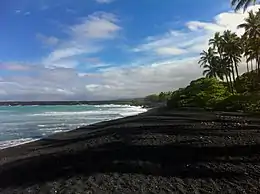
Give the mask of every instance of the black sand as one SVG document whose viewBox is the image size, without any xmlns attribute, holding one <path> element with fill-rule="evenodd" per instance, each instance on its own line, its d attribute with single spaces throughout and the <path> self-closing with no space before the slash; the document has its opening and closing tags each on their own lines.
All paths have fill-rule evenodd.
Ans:
<svg viewBox="0 0 260 194">
<path fill-rule="evenodd" d="M 39 141 L 0 151 L 0 193 L 7 193 L 102 193 L 211 193 L 260 193 L 260 118 L 238 114 L 220 114 L 204 112 L 174 111 L 176 112 L 153 112 L 113 121 L 105 122 L 86 127 L 66 133 L 61 133 Z"/>
</svg>

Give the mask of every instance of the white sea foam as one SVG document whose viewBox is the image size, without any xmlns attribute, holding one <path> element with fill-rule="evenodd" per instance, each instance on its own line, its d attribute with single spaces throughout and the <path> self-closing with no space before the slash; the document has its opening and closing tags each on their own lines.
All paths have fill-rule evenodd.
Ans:
<svg viewBox="0 0 260 194">
<path fill-rule="evenodd" d="M 36 126 L 41 127 L 45 127 L 49 125 L 44 125 L 40 124 Z"/>
<path fill-rule="evenodd" d="M 22 139 L 17 139 L 4 141 L 0 141 L 0 149 L 4 149 L 6 148 L 15 146 L 31 142 L 38 140 L 39 139 L 27 138 L 20 138 Z"/>
<path fill-rule="evenodd" d="M 38 113 L 30 115 L 31 116 L 65 116 L 82 115 L 100 115 L 111 114 L 114 112 L 110 111 L 85 111 L 73 112 L 69 112 L 62 111 L 58 112 L 50 112 Z"/>
<path fill-rule="evenodd" d="M 124 105 L 110 104 L 106 104 L 104 105 L 94 105 L 94 107 L 105 108 L 121 108 L 130 107 L 134 107 L 130 105 Z"/>
<path fill-rule="evenodd" d="M 53 133 L 57 133 L 62 132 L 64 131 L 61 129 L 59 130 L 54 130 Z"/>
<path fill-rule="evenodd" d="M 23 113 L 20 108 L 18 109 L 12 107 L 10 110 L 0 109 L 0 131 L 3 141 L 0 141 L 0 149 L 2 149 L 18 145 L 37 140 L 36 138 L 41 138 L 55 133 L 68 131 L 83 126 L 109 120 L 116 119 L 128 116 L 136 115 L 148 111 L 140 107 L 133 106 L 127 105 L 120 105 L 108 104 L 106 105 L 85 105 L 86 109 L 84 111 L 84 107 L 79 108 L 79 106 L 52 106 L 34 109 L 34 108 L 27 109 L 27 107 L 23 107 L 25 111 Z M 8 140 L 4 140 L 5 136 Z M 12 141 L 9 137 L 13 137 Z M 26 138 L 29 136 L 30 138 Z"/>
<path fill-rule="evenodd" d="M 146 111 L 139 112 L 141 111 L 135 111 L 137 112 L 132 111 L 134 112 L 123 112 L 119 114 L 123 116 L 123 117 L 132 116 L 145 112 Z"/>
<path fill-rule="evenodd" d="M 115 106 L 115 107 L 108 110 L 95 110 L 71 112 L 69 111 L 53 111 L 41 113 L 37 113 L 29 115 L 30 116 L 61 116 L 86 115 L 114 115 L 118 114 L 124 116 L 135 115 L 146 111 L 147 110 L 140 107 L 138 107 L 128 106 L 123 108 L 120 104 L 121 108 L 118 107 L 120 106 Z M 100 106 L 102 106 L 101 104 Z"/>
</svg>

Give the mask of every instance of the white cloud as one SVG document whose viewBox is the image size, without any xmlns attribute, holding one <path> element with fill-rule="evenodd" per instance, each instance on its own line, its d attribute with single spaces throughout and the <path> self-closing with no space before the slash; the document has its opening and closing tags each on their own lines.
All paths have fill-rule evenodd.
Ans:
<svg viewBox="0 0 260 194">
<path fill-rule="evenodd" d="M 70 58 L 68 57 L 79 55 L 86 52 L 86 49 L 74 47 L 68 47 L 70 48 L 66 48 L 58 49 L 52 52 L 47 59 L 48 60 L 52 61 L 56 61 L 66 58 Z"/>
<path fill-rule="evenodd" d="M 162 35 L 150 36 L 145 39 L 141 44 L 132 49 L 136 52 L 150 54 L 152 57 L 154 53 L 163 58 L 158 61 L 158 57 L 151 62 L 144 63 L 141 59 L 132 63 L 120 64 L 120 67 L 108 67 L 109 65 L 98 60 L 94 59 L 101 68 L 97 73 L 77 72 L 74 68 L 78 62 L 74 57 L 81 54 L 98 52 L 103 46 L 102 42 L 116 37 L 116 33 L 120 28 L 117 23 L 117 19 L 112 15 L 96 14 L 82 20 L 81 23 L 70 27 L 68 33 L 69 39 L 59 43 L 56 49 L 45 59 L 47 64 L 53 64 L 45 67 L 40 65 L 28 66 L 24 69 L 24 64 L 0 64 L 1 67 L 8 68 L 9 71 L 23 71 L 23 75 L 5 76 L 0 79 L 1 92 L 0 100 L 89 100 L 139 97 L 162 91 L 174 90 L 180 87 L 185 87 L 190 81 L 199 77 L 202 75 L 202 70 L 197 63 L 199 57 L 198 52 L 206 48 L 208 39 L 214 32 L 229 29 L 241 33 L 236 27 L 243 19 L 247 15 L 240 13 L 224 12 L 213 18 L 212 22 L 198 21 L 190 21 L 186 23 L 186 28 L 180 31 L 172 29 Z M 246 67 L 243 62 L 239 67 L 241 73 L 245 71 Z M 95 35 L 93 29 L 89 30 L 90 26 L 94 27 L 99 32 Z M 107 24 L 100 27 L 88 23 L 95 22 L 100 25 Z M 164 55 L 173 56 L 167 60 L 164 59 Z M 115 29 L 110 23 L 118 26 Z M 25 73 L 33 71 L 34 74 Z M 86 60 L 90 60 L 87 56 Z M 102 20 L 108 21 L 107 23 Z"/>
<path fill-rule="evenodd" d="M 162 55 L 178 55 L 186 53 L 186 50 L 174 47 L 161 47 L 159 48 L 158 48 L 155 50 L 157 54 Z"/>
<path fill-rule="evenodd" d="M 69 60 L 59 60 L 55 62 L 54 62 L 50 65 L 48 66 L 47 64 L 47 67 L 58 67 L 69 68 L 73 68 L 77 67 L 78 63 L 76 60 L 72 60 L 68 59 Z"/>
<path fill-rule="evenodd" d="M 28 67 L 26 65 L 17 63 L 1 63 L 0 61 L 0 70 L 4 70 L 15 71 L 27 71 L 28 69 Z"/>
<path fill-rule="evenodd" d="M 70 28 L 72 35 L 72 36 L 76 37 L 92 39 L 110 39 L 115 37 L 117 32 L 121 29 L 116 23 L 118 21 L 115 15 L 113 14 L 102 12 L 97 12 L 93 14 L 82 20 L 82 23 L 75 25 L 71 27 Z"/>
<path fill-rule="evenodd" d="M 36 38 L 40 40 L 44 45 L 50 46 L 54 46 L 58 44 L 59 43 L 59 39 L 53 36 L 51 36 L 49 37 L 39 33 L 36 35 Z"/>
<path fill-rule="evenodd" d="M 31 12 L 25 12 L 24 15 L 26 16 L 31 14 Z"/>
<path fill-rule="evenodd" d="M 16 11 L 15 9 L 15 14 L 23 14 L 24 16 L 28 16 L 32 13 L 29 11 L 24 12 L 21 10 L 17 9 Z"/>
<path fill-rule="evenodd" d="M 201 77 L 202 71 L 197 62 L 199 57 L 193 57 L 177 60 L 175 59 L 139 66 L 106 67 L 95 73 L 78 73 L 75 69 L 59 67 L 47 68 L 40 65 L 27 65 L 27 70 L 23 69 L 17 68 L 18 64 L 8 64 L 9 70 L 28 72 L 34 71 L 34 74 L 30 74 L 10 76 L 5 76 L 0 79 L 0 85 L 1 91 L 0 100 L 94 100 L 115 99 L 122 98 L 141 97 L 146 95 L 163 91 L 172 91 L 185 86 L 192 80 Z M 242 74 L 246 69 L 245 64 L 240 64 L 239 69 Z"/>
<path fill-rule="evenodd" d="M 189 30 L 194 31 L 202 30 L 215 31 L 221 31 L 225 30 L 225 27 L 218 24 L 213 23 L 209 23 L 197 21 L 191 21 L 186 24 L 186 26 L 187 26 Z"/>
<path fill-rule="evenodd" d="M 72 60 L 75 60 L 74 64 L 78 62 L 76 56 L 84 55 L 98 52 L 104 48 L 106 44 L 106 41 L 111 40 L 116 38 L 121 27 L 117 24 L 119 21 L 115 15 L 110 13 L 100 12 L 95 12 L 95 13 L 85 18 L 82 18 L 79 23 L 74 25 L 70 26 L 65 30 L 69 38 L 65 40 L 59 40 L 59 43 L 53 51 L 45 58 L 44 58 L 43 62 L 47 67 L 51 66 L 68 67 L 72 67 L 62 64 L 66 61 L 69 60 L 70 65 Z M 56 42 L 53 38 L 50 40 L 48 39 L 49 42 Z M 46 38 L 40 37 L 43 39 L 46 41 Z"/>
<path fill-rule="evenodd" d="M 195 45 L 201 44 L 202 42 L 206 40 L 204 32 L 200 32 L 185 30 L 187 31 L 168 30 L 170 31 L 166 33 L 161 35 L 147 37 L 143 44 L 138 45 L 137 47 L 132 50 L 135 52 L 144 53 L 151 54 L 151 53 L 155 54 L 159 57 L 165 57 L 165 55 L 170 56 L 182 55 L 187 53 L 196 52 L 196 51 L 189 49 Z"/>
<path fill-rule="evenodd" d="M 86 89 L 91 92 L 95 92 L 100 86 L 101 85 L 93 84 L 88 84 L 90 85 L 86 85 Z"/>
<path fill-rule="evenodd" d="M 78 12 L 76 10 L 68 8 L 66 8 L 66 12 L 72 14 L 76 14 Z"/>
<path fill-rule="evenodd" d="M 106 68 L 99 72 L 90 74 L 84 73 L 77 73 L 74 69 L 68 68 L 60 68 L 56 67 L 51 69 L 40 66 L 30 66 L 31 70 L 35 72 L 37 76 L 30 75 L 24 76 L 13 76 L 5 77 L 0 81 L 1 89 L 4 91 L 5 95 L 0 95 L 0 100 L 3 100 L 16 98 L 16 100 L 37 100 L 51 100 L 55 99 L 64 100 L 77 100 L 110 99 L 129 97 L 139 97 L 155 92 L 171 90 L 182 86 L 188 83 L 192 79 L 196 78 L 200 72 L 198 65 L 194 63 L 194 59 L 185 59 L 187 60 L 168 61 L 150 65 L 131 67 L 126 68 L 122 67 Z M 185 71 L 188 67 L 191 71 Z"/>
<path fill-rule="evenodd" d="M 214 32 L 222 32 L 227 29 L 235 32 L 240 35 L 243 33 L 243 29 L 237 29 L 237 26 L 242 23 L 247 16 L 248 16 L 248 12 L 243 13 L 241 12 L 233 13 L 235 12 L 224 12 L 219 14 L 213 18 L 212 22 L 196 21 L 189 21 L 185 23 L 186 28 L 179 30 L 174 29 L 170 29 L 168 32 L 161 35 L 152 36 L 148 36 L 144 41 L 144 42 L 133 49 L 134 52 L 147 53 L 155 53 L 159 57 L 163 57 L 167 54 L 173 56 L 187 54 L 192 55 L 196 55 L 202 50 L 208 48 L 208 39 L 213 36 Z M 260 7 L 260 6 L 252 6 L 247 9 L 257 11 Z"/>
<path fill-rule="evenodd" d="M 107 4 L 113 2 L 115 0 L 96 0 L 97 3 L 105 4 L 106 3 Z"/>
</svg>

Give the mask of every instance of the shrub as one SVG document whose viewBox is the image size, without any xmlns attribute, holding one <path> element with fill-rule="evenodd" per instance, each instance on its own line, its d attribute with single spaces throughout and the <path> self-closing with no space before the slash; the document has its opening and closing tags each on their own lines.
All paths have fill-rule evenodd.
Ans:
<svg viewBox="0 0 260 194">
<path fill-rule="evenodd" d="M 173 93 L 171 98 L 166 105 L 170 108 L 183 107 L 196 107 L 209 108 L 213 108 L 217 105 L 216 104 L 228 97 L 230 94 L 227 88 L 220 82 L 217 79 L 213 78 L 201 78 L 191 82 L 190 85 L 183 89 L 180 89 L 174 92 Z"/>
<path fill-rule="evenodd" d="M 235 111 L 254 112 L 259 112 L 260 110 L 260 99 L 258 95 L 252 94 L 248 95 L 236 94 L 238 95 L 233 95 L 220 102 L 217 104 L 216 105 L 214 109 L 216 110 Z"/>
<path fill-rule="evenodd" d="M 252 71 L 250 72 L 244 73 L 244 74 L 240 76 L 235 80 L 234 85 L 235 88 L 238 93 L 249 93 L 260 90 L 260 82 L 258 74 L 256 71 Z"/>
<path fill-rule="evenodd" d="M 230 96 L 222 101 L 218 102 L 214 108 L 216 110 L 222 110 L 231 111 L 244 110 L 248 100 L 246 96 L 237 94 L 239 95 L 234 95 Z"/>
<path fill-rule="evenodd" d="M 151 94 L 153 95 L 146 96 L 144 100 L 148 102 L 159 102 L 159 96 L 155 94 Z"/>
</svg>

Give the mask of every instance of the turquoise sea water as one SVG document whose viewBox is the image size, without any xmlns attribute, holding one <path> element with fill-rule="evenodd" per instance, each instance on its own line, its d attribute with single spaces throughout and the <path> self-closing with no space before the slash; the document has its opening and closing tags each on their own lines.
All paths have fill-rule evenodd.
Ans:
<svg viewBox="0 0 260 194">
<path fill-rule="evenodd" d="M 140 107 L 136 107 L 127 105 L 61 105 L 57 106 L 6 106 L 0 107 L 0 149 L 9 147 L 36 140 L 55 133 L 60 132 L 71 130 L 81 126 L 87 125 L 102 121 L 120 118 L 127 116 L 135 115 L 146 111 L 147 110 Z"/>
</svg>

